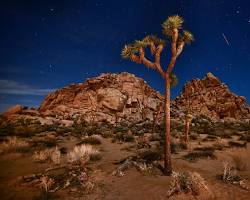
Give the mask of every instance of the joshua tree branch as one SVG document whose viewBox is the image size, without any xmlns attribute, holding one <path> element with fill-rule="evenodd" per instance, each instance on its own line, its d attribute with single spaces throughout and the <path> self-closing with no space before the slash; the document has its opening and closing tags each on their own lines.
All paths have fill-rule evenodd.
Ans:
<svg viewBox="0 0 250 200">
<path fill-rule="evenodd" d="M 148 67 L 154 69 L 156 69 L 155 64 L 149 60 L 145 57 L 145 52 L 143 48 L 140 48 L 139 51 L 141 63 L 142 63 Z"/>
<path fill-rule="evenodd" d="M 150 44 L 150 49 L 151 55 L 155 55 L 156 51 L 156 47 L 154 43 L 153 42 L 150 42 L 149 46 Z"/>
<path fill-rule="evenodd" d="M 165 73 L 162 68 L 160 62 L 160 57 L 163 50 L 163 45 L 159 45 L 156 50 L 155 53 L 155 62 L 156 70 L 160 73 L 163 78 L 165 78 Z"/>
<path fill-rule="evenodd" d="M 183 41 L 181 42 L 180 42 L 177 48 L 177 57 L 181 54 L 185 45 L 185 42 Z"/>
<path fill-rule="evenodd" d="M 142 63 L 140 57 L 134 54 L 132 54 L 130 58 L 132 61 L 138 64 L 141 64 Z"/>
<path fill-rule="evenodd" d="M 169 75 L 172 71 L 176 61 L 177 57 L 177 43 L 179 32 L 178 34 L 178 29 L 174 29 L 173 35 L 172 38 L 171 48 L 172 56 L 169 64 L 167 68 L 166 74 L 168 74 Z"/>
<path fill-rule="evenodd" d="M 172 38 L 171 49 L 172 55 L 176 55 L 177 51 L 176 53 L 177 49 L 177 44 L 178 36 L 179 34 L 178 29 L 174 29 Z"/>
</svg>

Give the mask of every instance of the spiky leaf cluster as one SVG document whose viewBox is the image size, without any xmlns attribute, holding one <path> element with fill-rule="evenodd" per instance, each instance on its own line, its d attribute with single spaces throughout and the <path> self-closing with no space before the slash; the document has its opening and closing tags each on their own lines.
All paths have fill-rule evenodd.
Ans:
<svg viewBox="0 0 250 200">
<path fill-rule="evenodd" d="M 155 35 L 149 35 L 145 37 L 142 41 L 149 45 L 151 42 L 155 44 L 156 45 L 161 45 L 165 46 L 166 42 L 166 41 L 160 38 L 159 38 Z"/>
<path fill-rule="evenodd" d="M 133 46 L 135 45 L 130 44 L 129 45 L 125 45 L 123 49 L 122 50 L 121 54 L 122 58 L 126 59 L 130 59 L 132 55 L 138 53 L 139 49 L 138 51 L 138 47 Z"/>
<path fill-rule="evenodd" d="M 177 86 L 178 82 L 178 78 L 177 77 L 174 73 L 170 73 L 170 83 L 171 87 L 173 87 Z"/>
<path fill-rule="evenodd" d="M 139 50 L 141 48 L 146 48 L 148 44 L 142 40 L 136 40 L 133 44 L 133 46 L 134 48 Z"/>
<path fill-rule="evenodd" d="M 165 40 L 161 39 L 154 35 L 148 35 L 150 36 L 146 36 L 144 39 L 140 40 L 136 40 L 134 43 L 123 46 L 125 47 L 122 49 L 121 56 L 125 59 L 130 59 L 133 54 L 137 54 L 139 52 L 140 48 L 144 48 L 143 49 L 150 45 L 151 41 L 152 42 L 156 45 L 160 45 L 160 44 L 164 46 L 166 42 Z"/>
<path fill-rule="evenodd" d="M 192 43 L 194 40 L 193 34 L 191 32 L 184 30 L 182 36 L 181 37 L 184 42 L 188 44 Z"/>
<path fill-rule="evenodd" d="M 168 36 L 173 36 L 174 30 L 177 29 L 178 29 L 178 30 L 182 28 L 182 25 L 184 21 L 183 18 L 177 15 L 172 16 L 168 17 L 168 18 L 162 25 L 163 29 L 163 33 Z"/>
</svg>

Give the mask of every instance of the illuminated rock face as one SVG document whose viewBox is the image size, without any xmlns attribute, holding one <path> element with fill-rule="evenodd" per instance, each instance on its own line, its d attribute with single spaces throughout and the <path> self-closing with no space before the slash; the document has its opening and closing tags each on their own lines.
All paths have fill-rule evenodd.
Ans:
<svg viewBox="0 0 250 200">
<path fill-rule="evenodd" d="M 163 101 L 163 97 L 157 92 L 148 86 L 144 80 L 128 73 L 112 74 L 103 74 L 97 77 L 89 79 L 86 82 L 78 84 L 74 84 L 56 91 L 48 95 L 40 106 L 39 111 L 40 112 L 45 115 L 56 115 L 64 119 L 73 119 L 80 118 L 88 122 L 94 122 L 107 121 L 111 123 L 124 120 L 134 122 L 145 120 L 153 120 L 153 117 L 157 110 L 158 105 Z"/>
<path fill-rule="evenodd" d="M 38 122 L 42 124 L 51 124 L 56 123 L 69 126 L 76 122 L 86 122 L 90 123 L 103 122 L 108 122 L 113 124 L 124 121 L 130 123 L 135 123 L 148 120 L 153 121 L 157 115 L 156 122 L 161 123 L 164 118 L 164 108 L 162 107 L 164 99 L 160 94 L 148 86 L 144 80 L 128 73 L 112 74 L 108 73 L 89 79 L 83 83 L 73 84 L 51 93 L 46 97 L 38 109 L 31 109 L 18 105 L 11 108 L 3 115 L 5 118 L 4 122 L 15 124 L 19 121 L 24 119 L 29 121 Z M 171 119 L 177 122 L 184 121 L 186 112 L 191 112 L 194 117 L 202 118 L 201 114 L 214 120 L 234 121 L 237 120 L 250 119 L 250 108 L 246 103 L 245 98 L 234 94 L 216 77 L 212 73 L 208 73 L 202 80 L 195 79 L 185 84 L 183 91 L 171 104 Z"/>
<path fill-rule="evenodd" d="M 202 114 L 216 120 L 221 119 L 250 119 L 250 107 L 246 103 L 246 101 L 244 97 L 236 95 L 229 90 L 227 86 L 211 73 L 208 73 L 202 80 L 198 79 L 195 79 L 185 84 L 182 94 L 176 98 L 173 104 L 177 106 L 180 110 L 188 110 L 194 113 L 198 114 Z"/>
</svg>

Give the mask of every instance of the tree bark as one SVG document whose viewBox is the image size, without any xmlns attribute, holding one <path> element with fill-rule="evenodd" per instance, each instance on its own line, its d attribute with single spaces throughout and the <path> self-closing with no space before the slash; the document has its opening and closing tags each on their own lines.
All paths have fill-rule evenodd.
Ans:
<svg viewBox="0 0 250 200">
<path fill-rule="evenodd" d="M 170 137 L 170 79 L 169 74 L 166 74 L 165 85 L 165 130 L 165 143 L 164 160 L 164 174 L 167 175 L 171 175 L 172 171 L 171 154 Z"/>
<path fill-rule="evenodd" d="M 190 125 L 190 121 L 186 119 L 185 128 L 185 143 L 188 144 L 189 134 Z"/>
</svg>

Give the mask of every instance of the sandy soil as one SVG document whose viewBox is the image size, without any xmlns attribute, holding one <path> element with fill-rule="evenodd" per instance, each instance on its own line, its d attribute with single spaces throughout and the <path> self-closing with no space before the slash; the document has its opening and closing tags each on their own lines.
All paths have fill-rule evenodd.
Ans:
<svg viewBox="0 0 250 200">
<path fill-rule="evenodd" d="M 75 199 L 118 200 L 156 200 L 167 199 L 167 193 L 171 179 L 170 177 L 152 174 L 143 174 L 134 168 L 129 169 L 125 172 L 125 176 L 121 177 L 112 176 L 112 172 L 118 167 L 113 163 L 135 153 L 132 151 L 123 150 L 131 143 L 124 143 L 120 144 L 111 142 L 111 139 L 106 139 L 102 138 L 102 144 L 97 147 L 101 151 L 102 159 L 98 161 L 89 164 L 89 167 L 93 170 L 92 174 L 95 178 L 97 187 L 92 194 L 81 196 L 73 194 L 70 190 L 58 191 L 57 193 L 58 199 L 72 200 Z M 177 154 L 173 154 L 173 166 L 175 171 L 194 171 L 200 173 L 205 179 L 215 199 L 236 200 L 245 200 L 250 199 L 250 192 L 243 189 L 237 186 L 223 183 L 222 181 L 218 180 L 217 175 L 222 173 L 223 167 L 223 162 L 227 160 L 231 161 L 232 159 L 230 155 L 236 153 L 242 156 L 247 166 L 245 170 L 239 172 L 242 177 L 250 180 L 250 145 L 248 144 L 246 148 L 228 148 L 221 151 L 216 151 L 217 159 L 201 159 L 195 162 L 189 162 L 182 159 L 182 156 L 189 151 L 187 150 Z M 20 177 L 28 174 L 37 173 L 50 166 L 47 164 L 35 163 L 31 158 L 31 154 L 9 153 L 0 156 L 0 199 L 6 200 L 15 199 L 25 200 L 31 199 L 40 192 L 39 188 L 23 186 L 18 181 Z M 71 137 L 59 143 L 59 147 L 63 146 L 71 149 L 78 140 L 77 138 Z M 185 194 L 175 196 L 171 199 L 195 199 L 191 195 Z M 201 146 L 213 145 L 213 142 L 204 142 Z M 195 147 L 199 144 L 196 142 L 192 142 L 190 147 Z M 206 196 L 201 196 L 196 199 L 206 199 Z"/>
</svg>

